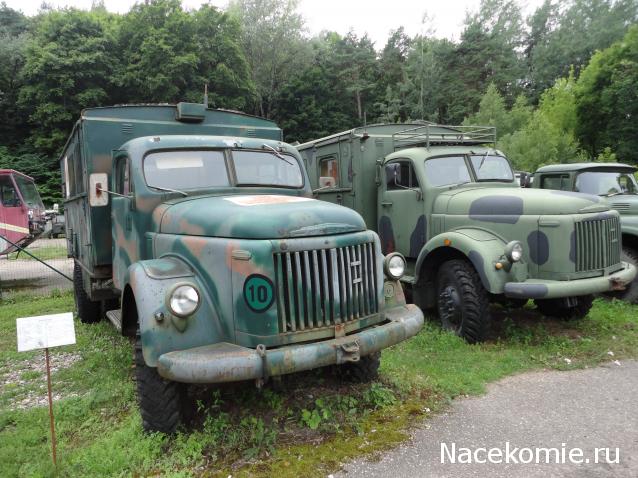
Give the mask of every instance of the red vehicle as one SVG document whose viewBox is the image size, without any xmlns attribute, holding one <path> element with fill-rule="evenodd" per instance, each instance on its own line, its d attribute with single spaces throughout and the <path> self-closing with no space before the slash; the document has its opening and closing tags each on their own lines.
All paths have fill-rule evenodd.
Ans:
<svg viewBox="0 0 638 478">
<path fill-rule="evenodd" d="M 13 169 L 0 169 L 0 254 L 7 254 L 18 249 L 10 243 L 12 242 L 24 248 L 43 232 L 46 222 L 44 206 L 32 178 Z"/>
</svg>

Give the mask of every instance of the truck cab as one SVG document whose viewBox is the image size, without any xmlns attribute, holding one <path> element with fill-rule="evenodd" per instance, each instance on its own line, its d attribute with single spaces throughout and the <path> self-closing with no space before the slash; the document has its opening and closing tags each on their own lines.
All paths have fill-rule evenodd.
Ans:
<svg viewBox="0 0 638 478">
<path fill-rule="evenodd" d="M 44 230 L 46 222 L 44 206 L 33 179 L 23 173 L 10 169 L 0 169 L 0 254 L 6 254 L 25 247 L 36 239 Z"/>
<path fill-rule="evenodd" d="M 297 150 L 281 141 L 281 131 L 273 122 L 235 112 L 207 109 L 202 105 L 181 103 L 174 106 L 125 106 L 84 110 L 61 157 L 66 195 L 65 208 L 69 254 L 73 255 L 76 303 L 81 322 L 97 322 L 104 315 L 125 335 L 135 339 L 135 360 L 139 403 L 145 430 L 173 432 L 180 422 L 185 383 L 216 383 L 255 380 L 259 385 L 270 377 L 336 364 L 346 373 L 359 378 L 373 378 L 378 368 L 380 351 L 416 334 L 423 325 L 423 313 L 415 306 L 406 304 L 399 280 L 406 267 L 402 256 L 383 257 L 378 236 L 367 229 L 360 215 L 349 209 L 313 199 L 307 174 Z"/>
<path fill-rule="evenodd" d="M 636 180 L 636 174 L 638 170 L 635 166 L 619 163 L 600 163 L 591 162 L 587 163 L 556 164 L 539 168 L 534 175 L 535 179 L 529 187 L 540 189 L 549 189 L 563 191 L 573 191 L 593 195 L 602 203 L 617 211 L 620 215 L 620 222 L 622 238 L 622 260 L 634 265 L 638 265 L 638 184 Z M 612 296 L 634 303 L 638 303 L 638 280 L 634 280 L 625 290 L 614 292 Z"/>
<path fill-rule="evenodd" d="M 619 215 L 593 195 L 521 189 L 506 155 L 494 148 L 495 130 L 490 127 L 425 124 L 384 124 L 361 127 L 297 146 L 305 161 L 318 197 L 352 205 L 379 234 L 384 255 L 399 251 L 408 261 L 408 272 L 401 278 L 412 300 L 423 308 L 436 308 L 444 326 L 472 342 L 482 341 L 489 334 L 490 319 L 489 302 L 496 301 L 521 306 L 532 298 L 543 314 L 564 318 L 581 318 L 591 309 L 593 294 L 624 288 L 636 276 L 636 268 L 622 259 Z"/>
</svg>

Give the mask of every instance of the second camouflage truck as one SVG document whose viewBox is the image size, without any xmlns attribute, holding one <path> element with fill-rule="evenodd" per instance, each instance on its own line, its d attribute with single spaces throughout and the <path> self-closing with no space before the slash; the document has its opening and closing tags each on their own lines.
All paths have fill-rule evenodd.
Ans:
<svg viewBox="0 0 638 478">
<path fill-rule="evenodd" d="M 520 306 L 532 298 L 543 314 L 564 318 L 584 317 L 592 306 L 593 294 L 624 288 L 636 275 L 636 268 L 621 260 L 621 234 L 618 214 L 592 196 L 569 192 L 520 189 L 506 156 L 494 149 L 495 129 L 490 127 L 448 126 L 421 124 L 384 124 L 358 128 L 298 145 L 318 197 L 354 208 L 380 235 L 383 254 L 402 254 L 408 261 L 408 271 L 402 278 L 413 301 L 424 308 L 436 308 L 443 324 L 471 342 L 484 340 L 490 328 L 489 301 L 498 301 Z"/>
<path fill-rule="evenodd" d="M 180 103 L 174 106 L 126 106 L 86 109 L 76 124 L 61 157 L 64 186 L 68 251 L 75 261 L 74 273 L 76 304 L 81 322 L 97 322 L 104 313 L 124 335 L 135 338 L 135 362 L 139 403 L 145 429 L 172 432 L 181 420 L 185 383 L 212 383 L 256 380 L 334 364 L 356 378 L 370 378 L 377 372 L 380 350 L 415 335 L 423 325 L 423 315 L 416 306 L 406 305 L 399 280 L 405 263 L 393 257 L 383 258 L 377 234 L 367 230 L 359 213 L 311 198 L 310 183 L 297 150 L 281 142 L 281 131 L 273 122 L 235 112 L 207 109 L 201 104 Z"/>
</svg>

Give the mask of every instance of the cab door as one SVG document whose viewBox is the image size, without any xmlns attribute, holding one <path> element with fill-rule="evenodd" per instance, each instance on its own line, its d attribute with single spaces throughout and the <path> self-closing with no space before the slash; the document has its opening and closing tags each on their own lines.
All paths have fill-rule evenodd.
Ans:
<svg viewBox="0 0 638 478">
<path fill-rule="evenodd" d="M 423 195 L 411 161 L 406 159 L 399 159 L 385 164 L 382 175 L 382 183 L 379 190 L 378 231 L 381 241 L 383 253 L 400 252 L 407 258 L 416 258 L 425 243 L 426 235 L 426 223 L 424 213 L 424 206 Z"/>
<path fill-rule="evenodd" d="M 121 290 L 124 278 L 129 266 L 139 259 L 140 242 L 144 238 L 140 238 L 134 225 L 133 189 L 130 174 L 130 159 L 126 157 L 118 157 L 115 162 L 113 173 L 112 190 L 117 194 L 110 194 L 111 206 L 113 263 L 113 278 L 115 287 Z"/>
</svg>

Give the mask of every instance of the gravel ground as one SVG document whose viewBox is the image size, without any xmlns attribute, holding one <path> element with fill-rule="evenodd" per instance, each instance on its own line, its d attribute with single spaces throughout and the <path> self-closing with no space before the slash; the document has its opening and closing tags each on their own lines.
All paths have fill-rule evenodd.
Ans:
<svg viewBox="0 0 638 478">
<path fill-rule="evenodd" d="M 548 371 L 527 373 L 507 378 L 488 387 L 488 393 L 481 397 L 456 400 L 448 411 L 425 422 L 423 426 L 415 431 L 411 441 L 383 454 L 379 461 L 357 460 L 345 465 L 339 476 L 343 478 L 364 477 L 519 477 L 523 478 L 544 477 L 587 478 L 638 477 L 638 361 L 614 362 L 595 368 L 568 372 Z M 510 463 L 449 463 L 452 444 L 456 444 L 457 453 L 451 453 L 460 461 L 462 448 L 470 448 L 473 454 L 477 448 L 497 448 L 506 453 L 506 441 L 513 448 L 558 447 L 560 457 L 563 447 L 568 458 L 570 450 L 580 448 L 583 452 L 581 464 L 556 463 L 556 455 L 552 452 L 548 464 L 543 451 L 539 451 L 540 463 L 521 464 L 528 459 L 528 452 L 514 452 L 511 456 L 522 459 L 517 464 L 509 458 Z M 615 462 L 618 447 L 618 463 L 602 463 L 606 458 L 605 451 L 600 451 L 595 464 L 595 448 L 610 448 L 609 461 Z M 476 457 L 482 461 L 488 457 L 481 449 Z M 442 443 L 448 451 L 442 464 Z M 498 453 L 494 452 L 493 461 L 498 461 Z"/>
</svg>

